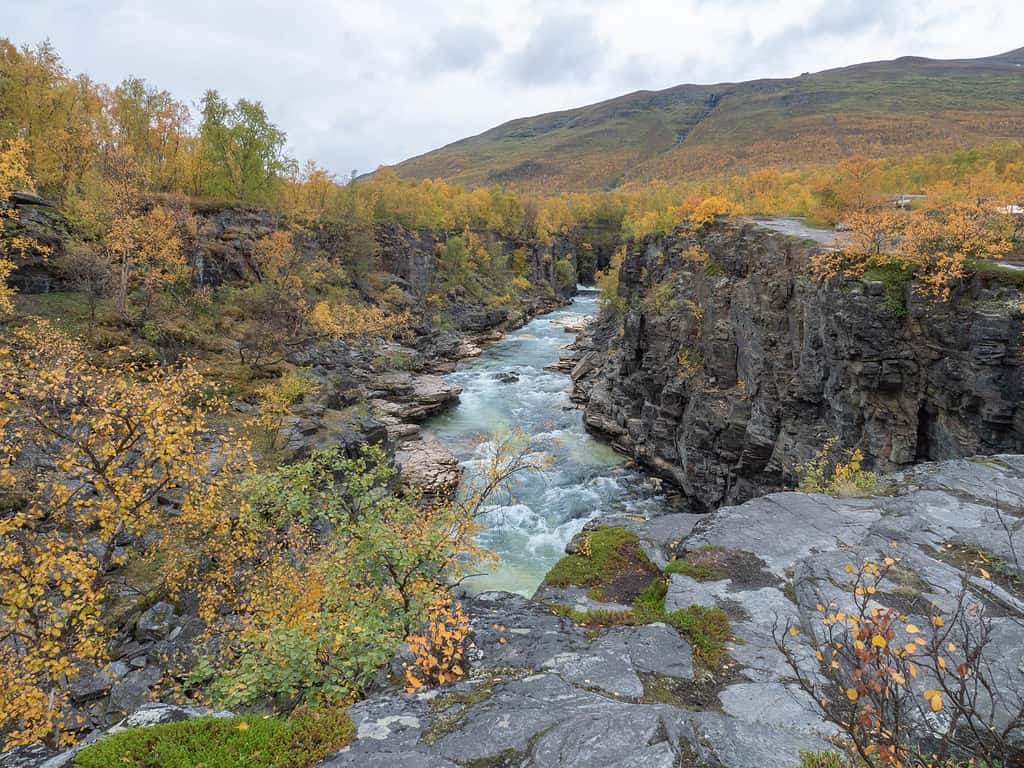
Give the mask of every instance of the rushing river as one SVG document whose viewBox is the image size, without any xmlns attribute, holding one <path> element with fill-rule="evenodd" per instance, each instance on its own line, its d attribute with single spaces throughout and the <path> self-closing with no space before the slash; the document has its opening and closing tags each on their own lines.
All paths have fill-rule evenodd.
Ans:
<svg viewBox="0 0 1024 768">
<path fill-rule="evenodd" d="M 554 465 L 543 473 L 519 477 L 505 502 L 487 509 L 480 542 L 497 553 L 501 561 L 494 572 L 468 580 L 465 585 L 473 590 L 499 589 L 531 595 L 549 569 L 562 555 L 565 546 L 590 518 L 612 514 L 652 515 L 666 503 L 644 476 L 626 466 L 624 458 L 583 430 L 582 412 L 570 402 L 571 379 L 564 374 L 545 371 L 543 367 L 559 360 L 561 349 L 575 338 L 551 321 L 570 315 L 594 315 L 597 311 L 598 292 L 583 287 L 571 305 L 538 318 L 498 342 L 487 346 L 480 357 L 466 362 L 446 379 L 464 388 L 458 406 L 424 425 L 456 454 L 470 483 L 493 448 L 486 437 L 512 429 L 522 429 L 555 458 Z"/>
</svg>

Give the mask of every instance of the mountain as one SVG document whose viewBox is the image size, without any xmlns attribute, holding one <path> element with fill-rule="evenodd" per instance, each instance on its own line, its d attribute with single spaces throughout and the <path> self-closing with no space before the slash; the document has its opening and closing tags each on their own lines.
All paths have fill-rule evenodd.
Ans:
<svg viewBox="0 0 1024 768">
<path fill-rule="evenodd" d="M 938 60 L 916 57 L 867 63 L 787 78 L 707 85 L 681 85 L 659 91 L 639 91 L 589 106 L 518 119 L 395 165 L 400 177 L 445 179 L 469 186 L 500 184 L 523 191 L 607 190 L 628 181 L 700 179 L 765 167 L 795 168 L 827 163 L 855 154 L 878 157 L 969 147 L 1000 140 L 1024 138 L 1024 52 L 1024 48 L 980 59 Z"/>
</svg>

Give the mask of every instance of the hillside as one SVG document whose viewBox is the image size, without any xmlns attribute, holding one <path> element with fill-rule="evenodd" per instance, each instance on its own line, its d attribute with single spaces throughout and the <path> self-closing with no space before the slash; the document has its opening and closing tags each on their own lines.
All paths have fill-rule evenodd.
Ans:
<svg viewBox="0 0 1024 768">
<path fill-rule="evenodd" d="M 767 79 L 709 85 L 681 85 L 659 91 L 640 91 L 588 106 L 515 120 L 396 165 L 396 172 L 407 179 L 441 178 L 472 186 L 499 184 L 525 191 L 563 190 L 590 191 L 612 188 L 626 182 L 656 179 L 694 179 L 767 167 L 808 167 L 859 154 L 877 157 L 961 148 L 1024 135 L 1024 52 L 1023 48 L 996 56 L 966 60 L 935 60 L 913 57 L 863 64 L 785 79 Z"/>
</svg>

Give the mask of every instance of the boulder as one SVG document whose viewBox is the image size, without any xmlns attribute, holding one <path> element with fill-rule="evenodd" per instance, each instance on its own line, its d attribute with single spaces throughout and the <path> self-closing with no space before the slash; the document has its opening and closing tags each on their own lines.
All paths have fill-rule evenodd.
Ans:
<svg viewBox="0 0 1024 768">
<path fill-rule="evenodd" d="M 162 640 L 166 638 L 172 629 L 175 613 L 175 607 L 170 603 L 162 601 L 153 605 L 140 616 L 136 624 L 135 635 L 140 642 Z"/>
</svg>

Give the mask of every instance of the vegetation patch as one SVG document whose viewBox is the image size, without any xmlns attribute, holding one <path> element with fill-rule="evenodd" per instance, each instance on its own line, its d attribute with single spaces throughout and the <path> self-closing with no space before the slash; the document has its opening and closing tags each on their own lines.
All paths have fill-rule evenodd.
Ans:
<svg viewBox="0 0 1024 768">
<path fill-rule="evenodd" d="M 1024 572 L 1006 559 L 995 554 L 974 546 L 960 543 L 949 543 L 935 553 L 938 558 L 954 565 L 967 573 L 987 580 L 1020 597 L 1024 597 Z"/>
<path fill-rule="evenodd" d="M 979 262 L 974 265 L 974 273 L 982 280 L 988 282 L 996 282 L 1024 288 L 1024 269 L 1018 269 L 1008 265 L 990 262 Z"/>
<path fill-rule="evenodd" d="M 667 564 L 664 575 L 678 574 L 690 577 L 697 581 L 712 581 L 730 579 L 735 585 L 747 588 L 757 588 L 765 586 L 773 586 L 779 583 L 779 579 L 765 569 L 765 562 L 751 552 L 708 545 L 692 551 L 683 551 Z"/>
<path fill-rule="evenodd" d="M 548 601 L 547 604 L 554 614 L 568 618 L 578 624 L 593 628 L 621 625 L 629 626 L 636 623 L 632 610 L 610 610 L 606 609 L 584 610 L 576 609 L 566 605 Z"/>
<path fill-rule="evenodd" d="M 626 611 L 581 611 L 564 606 L 549 604 L 555 613 L 570 618 L 580 624 L 593 628 L 612 626 L 635 626 L 661 622 L 673 627 L 691 644 L 696 658 L 709 670 L 721 669 L 725 660 L 725 644 L 731 636 L 728 614 L 722 608 L 692 605 L 687 608 L 669 612 L 665 607 L 667 585 L 665 577 L 657 577 L 634 600 L 631 609 Z"/>
<path fill-rule="evenodd" d="M 596 600 L 627 602 L 635 598 L 658 572 L 657 568 L 653 565 L 639 547 L 639 539 L 635 534 L 620 526 L 596 530 L 587 534 L 579 553 L 565 556 L 548 572 L 546 579 L 548 585 L 558 587 L 576 586 L 589 587 Z"/>
<path fill-rule="evenodd" d="M 894 314 L 900 317 L 906 316 L 907 310 L 906 298 L 913 271 L 911 266 L 897 262 L 893 262 L 870 267 L 866 270 L 862 277 L 865 282 L 881 282 L 883 286 L 883 297 L 886 307 Z"/>
<path fill-rule="evenodd" d="M 680 632 L 691 644 L 696 655 L 710 668 L 717 668 L 722 664 L 725 653 L 725 644 L 731 635 L 728 616 L 721 608 L 692 605 L 688 608 L 666 613 L 664 620 Z"/>
<path fill-rule="evenodd" d="M 739 679 L 734 666 L 722 668 L 722 674 L 699 674 L 693 681 L 652 673 L 638 673 L 644 689 L 643 702 L 653 704 L 665 704 L 686 709 L 703 711 L 720 709 L 719 693 L 727 685 Z"/>
<path fill-rule="evenodd" d="M 74 768 L 109 768 L 113 766 L 128 768 L 194 768 L 201 765 L 205 768 L 301 768 L 317 764 L 329 754 L 350 744 L 354 735 L 354 727 L 345 709 L 326 709 L 299 710 L 291 719 L 263 717 L 202 718 L 128 730 L 107 737 L 81 751 L 74 759 Z"/>
</svg>

